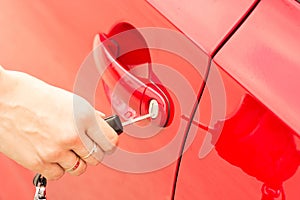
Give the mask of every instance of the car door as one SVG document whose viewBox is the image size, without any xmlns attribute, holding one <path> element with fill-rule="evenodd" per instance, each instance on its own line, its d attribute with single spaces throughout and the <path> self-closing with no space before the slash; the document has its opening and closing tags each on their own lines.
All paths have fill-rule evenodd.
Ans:
<svg viewBox="0 0 300 200">
<path fill-rule="evenodd" d="M 106 79 L 101 82 L 101 76 L 97 76 L 99 68 L 92 68 L 89 74 L 81 73 L 90 66 L 88 62 L 97 62 L 92 51 L 94 38 L 98 33 L 110 35 L 116 27 L 123 27 L 130 26 L 134 33 L 131 43 L 138 41 L 141 35 L 146 42 L 146 62 L 139 62 L 139 57 L 135 56 L 126 57 L 122 60 L 112 59 L 111 62 L 116 63 L 120 70 L 128 69 L 126 74 L 133 79 L 125 80 L 125 89 L 134 80 L 138 82 L 143 90 L 141 94 L 150 98 L 155 98 L 158 91 L 167 96 L 172 103 L 166 111 L 170 115 L 168 124 L 153 123 L 149 120 L 144 124 L 126 127 L 119 141 L 118 150 L 97 167 L 89 167 L 84 175 L 77 177 L 72 177 L 66 174 L 62 179 L 48 183 L 47 190 L 47 197 L 53 199 L 172 199 L 174 181 L 177 169 L 177 159 L 180 155 L 182 143 L 187 132 L 197 130 L 189 127 L 189 117 L 193 112 L 198 99 L 197 95 L 203 88 L 203 81 L 207 73 L 209 58 L 204 52 L 185 37 L 166 19 L 157 12 L 151 5 L 143 1 L 89 1 L 34 1 L 30 2 L 8 1 L 1 1 L 0 23 L 1 63 L 6 69 L 22 71 L 28 73 L 56 86 L 85 95 L 91 88 L 95 89 L 93 94 L 94 100 L 92 104 L 107 115 L 116 114 L 122 115 L 119 109 L 123 98 L 131 97 L 131 95 L 118 97 L 119 93 L 114 96 L 109 95 L 108 89 L 115 91 L 114 85 L 109 85 Z M 33 173 L 26 170 L 1 154 L 1 199 L 17 198 L 22 199 L 33 199 L 34 189 L 32 183 Z M 118 42 L 118 48 L 126 48 L 126 39 Z M 147 57 L 150 52 L 153 65 L 149 68 Z M 141 116 L 146 108 L 143 110 L 130 110 Z M 141 106 L 132 102 L 129 106 L 136 107 Z M 82 83 L 81 75 L 86 75 Z M 132 95 L 137 101 L 140 97 Z M 133 92 L 139 92 L 139 86 Z M 143 27 L 153 27 L 150 29 L 143 29 Z M 82 86 L 84 90 L 76 90 Z"/>
<path fill-rule="evenodd" d="M 198 126 L 199 130 L 194 142 L 183 156 L 177 180 L 175 199 L 298 199 L 299 171 L 299 129 L 298 125 L 299 111 L 298 103 L 299 93 L 296 88 L 299 84 L 299 56 L 294 52 L 299 52 L 299 39 L 295 36 L 299 34 L 299 3 L 295 1 L 273 1 L 263 0 L 258 3 L 250 14 L 213 57 L 213 60 L 205 91 L 198 107 L 200 115 L 193 123 Z M 226 116 L 214 122 L 212 115 L 214 106 L 210 86 L 220 85 L 220 79 L 226 95 Z M 215 148 L 210 148 L 211 144 Z"/>
</svg>

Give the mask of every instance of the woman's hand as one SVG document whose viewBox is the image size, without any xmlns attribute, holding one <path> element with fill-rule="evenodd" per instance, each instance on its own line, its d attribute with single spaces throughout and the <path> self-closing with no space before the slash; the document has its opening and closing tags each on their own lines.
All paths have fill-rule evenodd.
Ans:
<svg viewBox="0 0 300 200">
<path fill-rule="evenodd" d="M 80 175 L 85 171 L 87 164 L 94 165 L 99 164 L 105 153 L 113 150 L 117 141 L 118 137 L 114 131 L 99 115 L 87 101 L 80 97 L 66 91 L 47 84 L 29 75 L 19 72 L 11 71 L 7 71 L 0 67 L 0 152 L 1 152 L 23 166 L 35 172 L 41 173 L 48 179 L 58 179 L 67 171 L 73 175 Z"/>
</svg>

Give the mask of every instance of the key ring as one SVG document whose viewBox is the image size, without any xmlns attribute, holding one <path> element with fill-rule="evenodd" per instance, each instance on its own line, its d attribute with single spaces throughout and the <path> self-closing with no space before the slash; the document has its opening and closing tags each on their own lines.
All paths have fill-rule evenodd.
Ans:
<svg viewBox="0 0 300 200">
<path fill-rule="evenodd" d="M 43 176 L 40 174 L 36 174 L 33 180 L 33 183 L 36 188 L 36 191 L 34 196 L 34 200 L 46 200 L 46 191 L 47 179 Z"/>
</svg>

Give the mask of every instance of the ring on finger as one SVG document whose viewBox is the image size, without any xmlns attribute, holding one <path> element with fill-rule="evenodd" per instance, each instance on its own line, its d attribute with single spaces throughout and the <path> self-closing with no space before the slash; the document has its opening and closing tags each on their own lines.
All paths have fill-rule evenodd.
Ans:
<svg viewBox="0 0 300 200">
<path fill-rule="evenodd" d="M 89 157 L 94 153 L 97 152 L 97 146 L 95 142 L 93 143 L 93 147 L 90 151 L 86 156 L 82 157 L 83 159 L 87 159 Z"/>
<path fill-rule="evenodd" d="M 79 167 L 80 163 L 80 158 L 77 156 L 75 164 L 71 167 L 65 170 L 66 172 L 70 172 L 75 170 Z"/>
</svg>

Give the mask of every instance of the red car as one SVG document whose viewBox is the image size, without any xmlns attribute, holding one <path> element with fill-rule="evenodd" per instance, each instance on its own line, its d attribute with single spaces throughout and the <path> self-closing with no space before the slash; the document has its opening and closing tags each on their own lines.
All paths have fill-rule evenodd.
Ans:
<svg viewBox="0 0 300 200">
<path fill-rule="evenodd" d="M 156 102 L 157 116 L 140 123 L 124 127 L 124 133 L 120 135 L 117 151 L 106 157 L 98 167 L 89 167 L 84 175 L 77 177 L 65 176 L 57 181 L 49 182 L 47 186 L 47 198 L 52 199 L 176 199 L 180 200 L 187 199 L 282 199 L 295 200 L 299 198 L 300 173 L 298 169 L 300 162 L 300 105 L 300 78 L 300 3 L 295 0 L 254 0 L 202 1 L 192 0 L 185 2 L 177 0 L 119 1 L 32 1 L 2 0 L 0 4 L 0 63 L 7 68 L 26 72 L 54 85 L 81 94 L 106 115 L 118 114 L 123 122 L 147 114 L 151 100 Z M 35 191 L 32 181 L 34 174 L 1 155 L 1 186 L 0 199 L 32 199 Z"/>
</svg>

